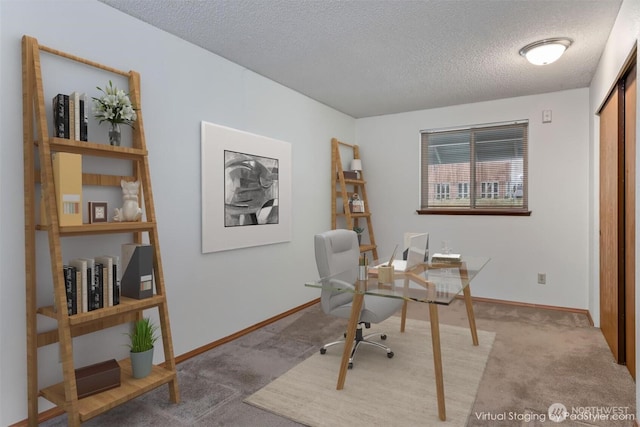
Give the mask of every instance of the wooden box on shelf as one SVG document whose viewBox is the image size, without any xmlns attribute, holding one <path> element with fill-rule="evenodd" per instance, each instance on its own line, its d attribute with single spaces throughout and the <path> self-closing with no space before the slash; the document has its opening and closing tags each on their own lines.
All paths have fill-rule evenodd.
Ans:
<svg viewBox="0 0 640 427">
<path fill-rule="evenodd" d="M 120 367 L 115 359 L 106 361 L 83 367 L 75 370 L 76 382 L 78 398 L 82 398 L 107 390 L 120 386 L 121 380 L 121 372 Z"/>
<path fill-rule="evenodd" d="M 358 176 L 356 171 L 343 171 L 344 177 L 346 179 L 351 179 L 355 180 L 358 179 Z"/>
</svg>

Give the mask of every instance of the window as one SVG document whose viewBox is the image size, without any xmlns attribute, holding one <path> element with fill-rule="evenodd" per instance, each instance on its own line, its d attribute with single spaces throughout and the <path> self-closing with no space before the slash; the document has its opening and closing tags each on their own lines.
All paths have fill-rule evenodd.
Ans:
<svg viewBox="0 0 640 427">
<path fill-rule="evenodd" d="M 528 121 L 513 122 L 452 129 L 422 131 L 421 136 L 421 213 L 518 214 L 528 215 L 527 194 L 527 161 Z M 448 183 L 454 183 L 453 188 L 456 194 L 451 195 Z"/>
<path fill-rule="evenodd" d="M 469 184 L 470 183 L 467 182 L 463 183 L 458 183 L 458 192 L 457 197 L 460 198 L 469 198 Z"/>
<path fill-rule="evenodd" d="M 450 197 L 450 188 L 448 183 L 437 183 L 435 186 L 435 195 L 436 199 L 441 200 L 449 199 Z"/>
<path fill-rule="evenodd" d="M 485 199 L 498 198 L 498 190 L 499 186 L 498 182 L 483 182 L 481 185 L 481 198 Z"/>
</svg>

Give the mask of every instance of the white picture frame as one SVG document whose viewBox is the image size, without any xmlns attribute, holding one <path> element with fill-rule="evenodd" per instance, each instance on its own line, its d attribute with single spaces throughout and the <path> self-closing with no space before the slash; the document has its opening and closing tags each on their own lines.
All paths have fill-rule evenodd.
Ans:
<svg viewBox="0 0 640 427">
<path fill-rule="evenodd" d="M 292 156 L 290 143 L 211 123 L 202 120 L 201 127 L 202 254 L 291 241 L 292 231 L 291 211 Z"/>
</svg>

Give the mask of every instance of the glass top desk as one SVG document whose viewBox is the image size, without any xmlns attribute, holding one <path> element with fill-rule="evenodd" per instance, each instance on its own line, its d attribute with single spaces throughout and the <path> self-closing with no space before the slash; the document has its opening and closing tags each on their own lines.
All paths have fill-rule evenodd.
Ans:
<svg viewBox="0 0 640 427">
<path fill-rule="evenodd" d="M 347 328 L 346 343 L 353 343 L 365 294 L 387 298 L 404 299 L 401 318 L 401 332 L 404 332 L 408 300 L 428 304 L 432 341 L 439 418 L 444 421 L 446 417 L 438 312 L 438 305 L 449 305 L 458 295 L 463 294 L 470 328 L 473 345 L 478 346 L 478 340 L 470 288 L 470 283 L 491 259 L 486 257 L 462 256 L 458 262 L 433 262 L 421 264 L 406 272 L 395 271 L 392 279 L 387 284 L 379 281 L 379 269 L 374 267 L 386 261 L 375 261 L 367 267 L 355 265 L 352 270 L 338 273 L 332 276 L 305 283 L 305 286 L 317 288 L 328 288 L 354 294 L 351 313 Z M 345 344 L 337 384 L 338 391 L 344 388 L 351 346 Z M 344 278 L 356 278 L 354 283 L 350 280 Z"/>
</svg>

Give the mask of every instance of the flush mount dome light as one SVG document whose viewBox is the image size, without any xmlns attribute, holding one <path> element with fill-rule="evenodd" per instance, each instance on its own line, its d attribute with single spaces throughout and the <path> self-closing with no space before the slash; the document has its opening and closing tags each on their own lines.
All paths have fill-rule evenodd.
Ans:
<svg viewBox="0 0 640 427">
<path fill-rule="evenodd" d="M 564 52 L 573 42 L 573 40 L 566 38 L 552 38 L 534 42 L 524 47 L 518 52 L 523 56 L 531 63 L 535 65 L 546 65 L 554 62 L 561 57 Z"/>
</svg>

